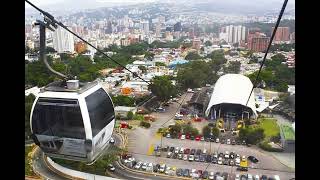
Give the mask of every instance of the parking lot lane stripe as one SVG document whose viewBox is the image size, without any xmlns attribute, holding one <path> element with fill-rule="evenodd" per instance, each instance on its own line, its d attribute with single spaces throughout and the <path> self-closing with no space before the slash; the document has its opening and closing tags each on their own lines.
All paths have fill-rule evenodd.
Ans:
<svg viewBox="0 0 320 180">
<path fill-rule="evenodd" d="M 148 149 L 148 151 L 147 155 L 152 155 L 152 154 L 154 150 L 154 144 L 151 144 Z"/>
</svg>

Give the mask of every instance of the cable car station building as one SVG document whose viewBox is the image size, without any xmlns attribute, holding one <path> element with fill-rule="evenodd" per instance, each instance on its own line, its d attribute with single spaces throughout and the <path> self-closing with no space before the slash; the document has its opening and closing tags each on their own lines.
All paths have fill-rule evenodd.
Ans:
<svg viewBox="0 0 320 180">
<path fill-rule="evenodd" d="M 258 117 L 255 104 L 254 93 L 252 93 L 247 104 L 247 101 L 249 96 L 253 85 L 248 77 L 240 74 L 227 74 L 220 77 L 217 81 L 214 87 L 209 103 L 205 112 L 206 116 L 211 120 L 216 120 L 222 117 L 224 124 L 229 125 L 226 129 L 230 129 L 235 127 L 238 120 L 254 118 Z"/>
</svg>

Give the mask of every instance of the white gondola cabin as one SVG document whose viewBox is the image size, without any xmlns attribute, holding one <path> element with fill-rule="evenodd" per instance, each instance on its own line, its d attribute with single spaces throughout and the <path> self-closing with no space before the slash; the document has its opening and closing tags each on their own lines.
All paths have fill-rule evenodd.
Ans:
<svg viewBox="0 0 320 180">
<path fill-rule="evenodd" d="M 86 85 L 80 86 L 78 80 L 71 80 L 66 82 L 56 82 L 51 84 L 40 91 L 34 102 L 31 113 L 31 127 L 32 137 L 36 143 L 46 155 L 52 157 L 77 161 L 83 161 L 89 163 L 94 162 L 109 144 L 115 123 L 115 116 L 113 102 L 108 94 L 98 82 L 87 83 Z"/>
</svg>

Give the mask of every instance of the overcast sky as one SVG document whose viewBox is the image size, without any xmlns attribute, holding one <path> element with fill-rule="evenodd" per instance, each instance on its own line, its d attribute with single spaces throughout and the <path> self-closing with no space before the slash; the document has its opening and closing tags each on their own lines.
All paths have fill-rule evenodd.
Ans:
<svg viewBox="0 0 320 180">
<path fill-rule="evenodd" d="M 87 9 L 103 7 L 108 7 L 116 5 L 127 5 L 139 3 L 162 2 L 172 3 L 179 4 L 189 4 L 201 2 L 212 2 L 212 4 L 219 3 L 227 6 L 232 5 L 239 5 L 239 7 L 246 7 L 250 9 L 255 9 L 255 8 L 259 9 L 259 7 L 267 10 L 271 8 L 278 8 L 278 6 L 280 10 L 282 4 L 284 0 L 28 0 L 40 8 L 44 8 L 48 10 L 74 10 Z M 289 0 L 287 8 L 293 7 L 295 3 L 295 0 Z M 26 11 L 32 10 L 31 6 L 26 3 L 25 8 L 26 6 Z"/>
</svg>

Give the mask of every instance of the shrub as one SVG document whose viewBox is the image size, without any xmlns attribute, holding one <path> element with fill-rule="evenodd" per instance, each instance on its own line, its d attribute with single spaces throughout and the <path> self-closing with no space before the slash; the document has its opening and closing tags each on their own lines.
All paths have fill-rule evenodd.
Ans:
<svg viewBox="0 0 320 180">
<path fill-rule="evenodd" d="M 266 151 L 273 152 L 281 152 L 284 150 L 282 149 L 274 148 L 269 144 L 268 143 L 270 142 L 266 141 L 262 141 L 264 142 L 259 143 L 259 147 L 264 150 Z"/>
<path fill-rule="evenodd" d="M 270 137 L 270 141 L 277 143 L 279 143 L 281 138 L 280 133 L 276 136 L 272 136 Z"/>
<path fill-rule="evenodd" d="M 150 123 L 143 121 L 141 121 L 140 124 L 140 126 L 147 128 L 148 128 L 152 125 Z"/>
<path fill-rule="evenodd" d="M 129 124 L 128 129 L 132 129 L 132 126 L 130 125 Z"/>
<path fill-rule="evenodd" d="M 127 114 L 127 119 L 130 120 L 132 119 L 134 115 L 132 111 L 129 111 Z"/>
<path fill-rule="evenodd" d="M 142 115 L 135 114 L 133 117 L 134 120 L 144 120 L 144 116 Z"/>
</svg>

